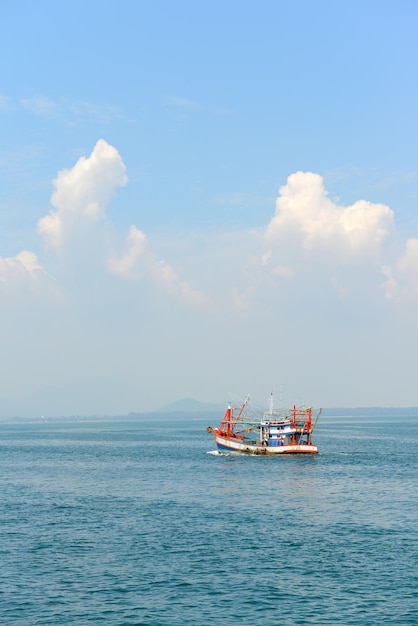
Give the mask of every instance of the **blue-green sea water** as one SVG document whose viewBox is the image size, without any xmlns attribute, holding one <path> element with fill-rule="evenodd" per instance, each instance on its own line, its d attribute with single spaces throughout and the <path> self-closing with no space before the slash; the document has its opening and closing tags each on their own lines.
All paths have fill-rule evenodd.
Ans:
<svg viewBox="0 0 418 626">
<path fill-rule="evenodd" d="M 314 436 L 321 454 L 310 457 L 236 457 L 213 454 L 214 445 L 203 420 L 162 421 L 14 424 L 0 424 L 0 623 L 27 626 L 104 624 L 108 626 L 194 626 L 334 624 L 347 625 L 418 624 L 418 418 L 398 418 L 381 420 L 358 418 L 323 418 Z"/>
</svg>

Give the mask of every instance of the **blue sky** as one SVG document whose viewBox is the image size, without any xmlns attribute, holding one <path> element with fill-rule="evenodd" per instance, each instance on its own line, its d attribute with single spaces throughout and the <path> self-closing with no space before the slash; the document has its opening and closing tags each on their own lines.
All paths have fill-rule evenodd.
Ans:
<svg viewBox="0 0 418 626">
<path fill-rule="evenodd" d="M 302 401 L 318 406 L 418 405 L 416 360 L 418 296 L 418 7 L 414 1 L 323 2 L 140 2 L 18 2 L 0 6 L 1 75 L 0 94 L 0 287 L 2 336 L 0 390 L 4 412 L 115 413 L 157 408 L 184 396 L 219 402 L 247 392 L 260 401 L 283 386 L 284 402 Z"/>
</svg>

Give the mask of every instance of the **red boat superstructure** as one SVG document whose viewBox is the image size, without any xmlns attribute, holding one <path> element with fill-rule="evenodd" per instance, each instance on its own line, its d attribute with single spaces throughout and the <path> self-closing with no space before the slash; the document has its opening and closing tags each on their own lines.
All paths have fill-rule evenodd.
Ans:
<svg viewBox="0 0 418 626">
<path fill-rule="evenodd" d="M 267 412 L 259 411 L 250 414 L 246 409 L 249 401 L 248 395 L 244 402 L 240 405 L 233 406 L 229 404 L 218 428 L 208 427 L 207 431 L 214 435 L 216 445 L 220 451 L 247 454 L 277 455 L 282 454 L 318 454 L 317 446 L 312 443 L 312 435 L 321 414 L 321 410 L 319 410 L 314 423 L 312 419 L 312 407 L 294 407 L 288 411 L 278 411 L 273 409 L 271 396 L 270 408 Z"/>
</svg>

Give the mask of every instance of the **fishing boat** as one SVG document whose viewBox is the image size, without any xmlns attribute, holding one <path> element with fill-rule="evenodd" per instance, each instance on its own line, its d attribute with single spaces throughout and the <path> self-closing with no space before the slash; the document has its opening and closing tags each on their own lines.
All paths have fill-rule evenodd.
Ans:
<svg viewBox="0 0 418 626">
<path fill-rule="evenodd" d="M 259 410 L 248 410 L 249 396 L 240 404 L 234 405 L 229 404 L 219 427 L 215 428 L 208 426 L 207 431 L 213 434 L 218 450 L 225 453 L 234 453 L 256 455 L 304 454 L 318 454 L 318 447 L 312 443 L 312 434 L 318 422 L 322 409 L 318 411 L 315 421 L 312 420 L 312 407 L 299 407 L 295 405 L 287 411 L 273 409 L 273 398 L 271 394 L 269 410 L 265 411 Z"/>
</svg>

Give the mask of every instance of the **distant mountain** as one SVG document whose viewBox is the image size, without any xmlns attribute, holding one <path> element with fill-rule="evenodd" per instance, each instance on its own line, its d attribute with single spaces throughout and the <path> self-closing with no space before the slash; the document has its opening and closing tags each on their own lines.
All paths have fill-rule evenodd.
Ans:
<svg viewBox="0 0 418 626">
<path fill-rule="evenodd" d="M 158 412 L 171 413 L 217 413 L 222 412 L 225 408 L 224 404 L 202 402 L 191 398 L 183 398 L 185 399 L 180 399 L 162 407 Z"/>
</svg>

